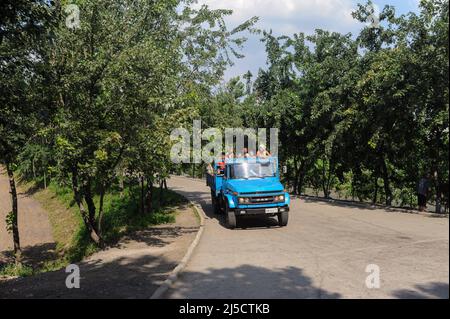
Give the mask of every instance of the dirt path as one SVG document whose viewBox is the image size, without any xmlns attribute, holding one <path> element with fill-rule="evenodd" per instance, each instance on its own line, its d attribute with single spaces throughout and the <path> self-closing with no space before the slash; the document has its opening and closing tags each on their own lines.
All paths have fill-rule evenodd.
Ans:
<svg viewBox="0 0 450 319">
<path fill-rule="evenodd" d="M 20 242 L 25 255 L 38 254 L 37 247 L 45 247 L 46 252 L 55 244 L 53 239 L 51 226 L 47 214 L 40 204 L 29 195 L 22 192 L 19 188 L 18 193 L 18 207 L 19 211 L 18 218 L 18 222 L 20 237 Z M 11 202 L 9 184 L 8 178 L 6 174 L 6 170 L 0 166 L 0 263 L 6 259 L 5 252 L 13 249 L 12 235 L 7 232 L 5 219 L 8 212 L 11 211 Z"/>
</svg>

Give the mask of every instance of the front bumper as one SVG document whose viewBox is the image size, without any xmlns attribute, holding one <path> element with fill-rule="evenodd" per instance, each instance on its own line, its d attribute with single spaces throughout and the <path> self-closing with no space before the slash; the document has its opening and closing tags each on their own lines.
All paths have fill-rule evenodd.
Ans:
<svg viewBox="0 0 450 319">
<path fill-rule="evenodd" d="M 274 207 L 256 208 L 236 208 L 234 211 L 236 216 L 248 216 L 263 215 L 267 215 L 269 216 L 277 214 L 283 212 L 289 212 L 289 206 L 282 206 L 278 207 Z"/>
</svg>

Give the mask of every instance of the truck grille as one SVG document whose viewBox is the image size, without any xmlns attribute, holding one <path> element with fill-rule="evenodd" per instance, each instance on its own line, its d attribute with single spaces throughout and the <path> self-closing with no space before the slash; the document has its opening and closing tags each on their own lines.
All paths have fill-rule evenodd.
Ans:
<svg viewBox="0 0 450 319">
<path fill-rule="evenodd" d="M 274 201 L 274 196 L 265 196 L 263 197 L 251 197 L 250 200 L 251 203 L 270 203 Z"/>
</svg>

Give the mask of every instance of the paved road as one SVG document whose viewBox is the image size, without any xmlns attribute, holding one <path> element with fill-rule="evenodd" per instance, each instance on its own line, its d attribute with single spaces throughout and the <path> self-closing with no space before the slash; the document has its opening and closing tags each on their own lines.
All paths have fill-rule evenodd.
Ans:
<svg viewBox="0 0 450 319">
<path fill-rule="evenodd" d="M 252 219 L 240 223 L 245 229 L 229 230 L 225 228 L 223 218 L 214 215 L 210 204 L 209 191 L 204 182 L 181 177 L 172 177 L 168 184 L 171 188 L 200 203 L 208 216 L 203 237 L 186 269 L 166 297 L 173 298 L 449 298 L 449 220 L 445 218 L 386 211 L 378 209 L 366 209 L 351 207 L 341 204 L 330 204 L 317 201 L 296 199 L 292 201 L 289 225 L 284 228 L 277 227 L 275 219 Z M 380 289 L 368 289 L 366 285 L 366 267 L 370 264 L 376 264 L 380 270 Z"/>
</svg>

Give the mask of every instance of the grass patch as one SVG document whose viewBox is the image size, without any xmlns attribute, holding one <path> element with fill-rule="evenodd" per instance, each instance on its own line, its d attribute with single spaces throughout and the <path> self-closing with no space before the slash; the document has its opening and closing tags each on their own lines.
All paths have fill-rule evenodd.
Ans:
<svg viewBox="0 0 450 319">
<path fill-rule="evenodd" d="M 199 225 L 201 224 L 201 220 L 200 213 L 197 207 L 196 208 L 193 204 L 189 204 L 189 206 L 193 211 Z"/>
<path fill-rule="evenodd" d="M 12 263 L 11 264 L 7 264 L 1 267 L 0 270 L 0 277 L 23 277 L 32 275 L 34 272 L 33 268 L 30 266 L 22 264 L 18 264 Z"/>
<path fill-rule="evenodd" d="M 73 196 L 70 189 L 58 186 L 56 183 L 51 183 L 47 189 L 39 189 L 33 196 L 43 207 L 48 213 L 53 233 L 53 237 L 57 245 L 57 252 L 65 252 L 73 246 L 76 234 L 80 232 L 83 223 L 77 207 L 74 205 Z"/>
</svg>

